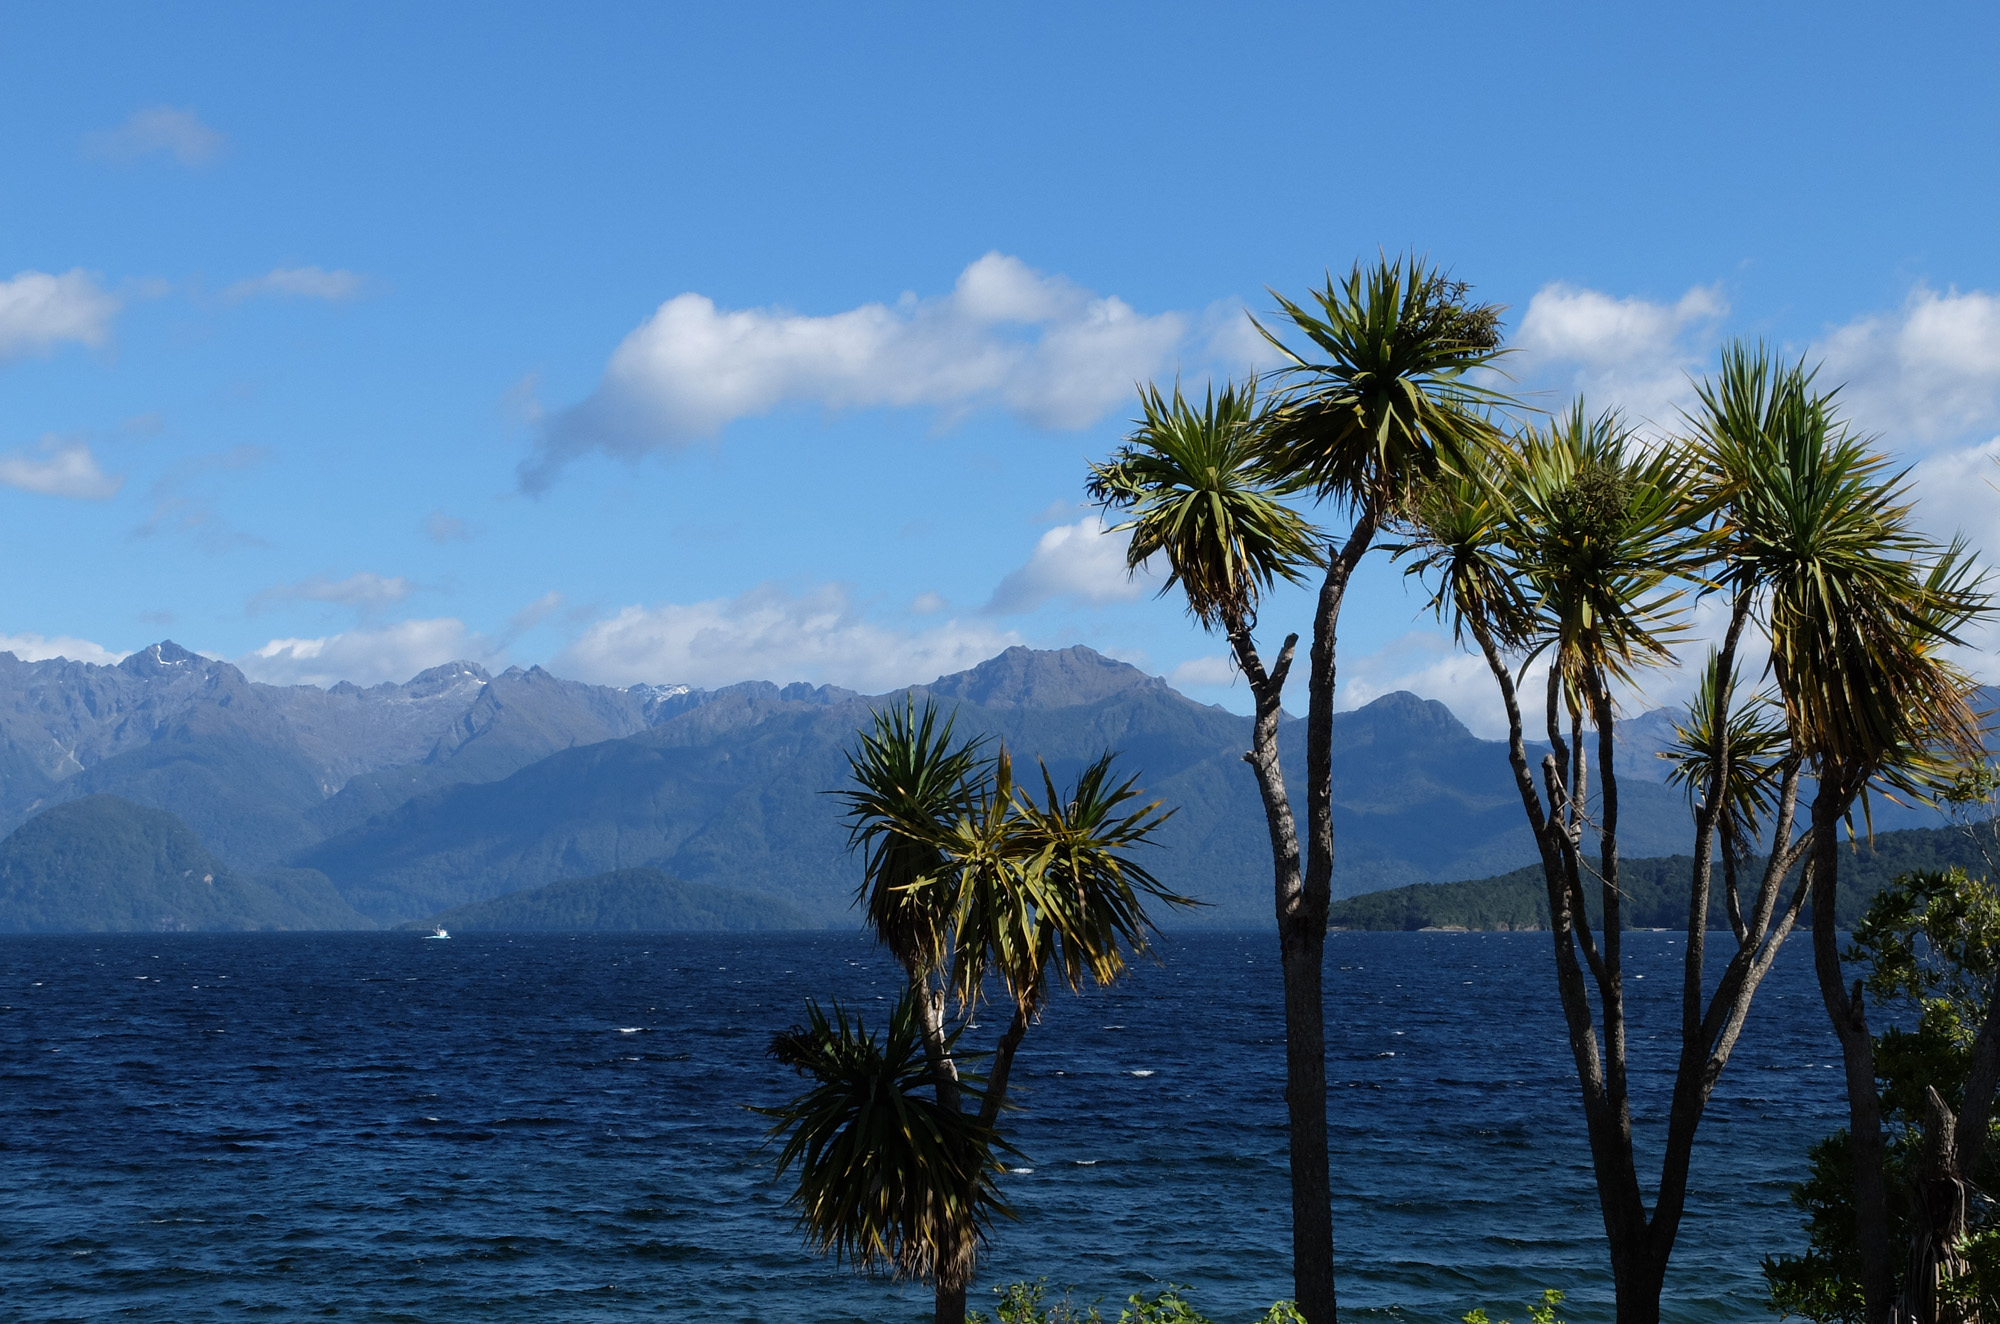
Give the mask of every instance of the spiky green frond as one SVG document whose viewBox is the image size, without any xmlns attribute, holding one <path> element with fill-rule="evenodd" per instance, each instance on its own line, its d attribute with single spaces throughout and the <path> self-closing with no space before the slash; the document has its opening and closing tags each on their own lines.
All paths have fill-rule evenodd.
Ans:
<svg viewBox="0 0 2000 1324">
<path fill-rule="evenodd" d="M 1971 681 L 1946 653 L 1973 622 L 1992 613 L 1985 579 L 1960 542 L 1941 548 L 1915 528 L 1905 478 L 1870 441 L 1852 432 L 1834 411 L 1834 392 L 1820 392 L 1804 363 L 1778 363 L 1766 350 L 1739 343 L 1726 347 L 1718 375 L 1700 385 L 1699 406 L 1689 417 L 1704 470 L 1702 481 L 1719 513 L 1716 535 L 1729 582 L 1758 594 L 1771 648 L 1771 666 L 1794 738 L 1820 777 L 1856 795 L 1874 775 L 1912 784 L 1939 766 L 1977 756 L 1982 740 L 1969 700 Z"/>
<path fill-rule="evenodd" d="M 1431 590 L 1425 608 L 1452 624 L 1455 641 L 1462 642 L 1468 629 L 1489 639 L 1501 650 L 1522 650 L 1533 644 L 1534 604 L 1521 584 L 1514 554 L 1508 543 L 1509 511 L 1501 494 L 1505 484 L 1491 476 L 1455 470 L 1416 485 L 1396 522 L 1402 539 L 1385 544 L 1395 559 L 1409 561 L 1404 574 L 1420 578 Z M 1504 462 L 1506 457 L 1496 451 L 1492 458 Z"/>
<path fill-rule="evenodd" d="M 1702 503 L 1689 499 L 1695 473 L 1686 449 L 1674 443 L 1643 446 L 1614 410 L 1590 416 L 1581 400 L 1546 426 L 1524 429 L 1507 480 L 1507 540 L 1514 563 L 1534 603 L 1536 646 L 1552 651 L 1552 662 L 1568 684 L 1635 683 L 1637 669 L 1672 659 L 1670 641 L 1685 629 L 1686 578 L 1697 573 L 1706 555 Z"/>
<path fill-rule="evenodd" d="M 1266 430 L 1277 468 L 1312 485 L 1322 497 L 1378 512 L 1397 500 L 1409 482 L 1473 464 L 1478 452 L 1501 441 L 1491 415 L 1514 404 L 1506 394 L 1477 380 L 1474 370 L 1492 367 L 1502 355 L 1498 306 L 1471 301 L 1469 287 L 1412 256 L 1380 260 L 1310 293 L 1307 306 L 1274 294 L 1288 326 L 1257 328 L 1288 362 L 1279 372 L 1289 385 Z"/>
<path fill-rule="evenodd" d="M 1320 534 L 1307 519 L 1283 503 L 1300 486 L 1272 472 L 1262 445 L 1266 417 L 1253 382 L 1208 391 L 1199 408 L 1187 401 L 1177 383 L 1169 399 L 1153 384 L 1141 389 L 1142 419 L 1106 464 L 1092 464 L 1087 490 L 1094 501 L 1127 517 L 1112 530 L 1130 532 L 1126 561 L 1133 570 L 1153 556 L 1163 557 L 1170 572 L 1160 594 L 1181 588 L 1190 611 L 1206 628 L 1232 628 L 1254 622 L 1257 601 L 1280 579 L 1299 582 L 1306 567 L 1321 562 Z"/>
<path fill-rule="evenodd" d="M 1197 904 L 1190 898 L 1173 893 L 1129 852 L 1148 843 L 1173 813 L 1154 801 L 1137 806 L 1136 776 L 1116 781 L 1109 752 L 1082 770 L 1072 785 L 1059 791 L 1045 765 L 1041 767 L 1042 799 L 1038 802 L 1023 793 L 1016 796 L 1016 830 L 1026 854 L 1020 876 L 1023 890 L 1036 919 L 1030 960 L 1019 972 L 1039 982 L 1051 969 L 1072 992 L 1080 989 L 1086 977 L 1106 985 L 1124 972 L 1127 954 L 1145 954 L 1155 927 L 1144 906 L 1147 898 L 1180 907 Z"/>
<path fill-rule="evenodd" d="M 981 739 L 954 741 L 955 716 L 941 717 L 933 701 L 926 699 L 920 711 L 908 696 L 902 705 L 875 711 L 870 731 L 862 732 L 858 747 L 847 752 L 851 784 L 834 794 L 845 801 L 850 847 L 864 853 L 864 873 L 860 894 L 869 927 L 908 970 L 927 970 L 938 963 L 944 950 L 950 908 L 939 889 L 929 885 L 946 872 L 950 864 L 938 840 L 941 825 L 955 820 L 984 794 L 989 765 L 980 753 Z"/>
<path fill-rule="evenodd" d="M 1668 784 L 1683 787 L 1692 806 L 1706 796 L 1719 761 L 1727 750 L 1717 822 L 1726 840 L 1746 845 L 1757 839 L 1762 822 L 1772 811 L 1790 745 L 1784 726 L 1768 698 L 1755 694 L 1738 704 L 1735 698 L 1736 676 L 1721 676 L 1719 655 L 1711 649 L 1683 721 L 1675 724 L 1675 743 L 1660 754 L 1669 763 Z M 1719 698 L 1726 720 L 1720 739 L 1714 719 Z"/>
<path fill-rule="evenodd" d="M 775 1120 L 769 1136 L 784 1141 L 776 1163 L 780 1175 L 797 1165 L 797 1186 L 788 1200 L 812 1249 L 864 1269 L 890 1271 L 899 1277 L 962 1283 L 992 1216 L 1011 1214 L 993 1185 L 1003 1141 L 974 1115 L 941 1105 L 929 1091 L 933 1081 L 921 1043 L 914 995 L 906 989 L 880 1039 L 835 1004 L 831 1018 L 816 1003 L 808 1002 L 805 1023 L 773 1037 L 768 1054 L 814 1083 L 781 1107 L 756 1109 Z"/>
<path fill-rule="evenodd" d="M 878 714 L 850 758 L 853 786 L 839 793 L 848 801 L 851 840 L 867 851 L 864 892 L 869 924 L 915 975 L 946 972 L 961 1003 L 977 1002 L 988 974 L 997 974 L 1017 1003 L 1039 1006 L 1052 962 L 1062 981 L 1076 988 L 1085 974 L 1107 983 L 1124 968 L 1123 950 L 1144 950 L 1151 924 L 1142 907 L 1145 899 L 1192 905 L 1163 887 L 1129 852 L 1148 843 L 1170 814 L 1154 802 L 1133 810 L 1136 778 L 1114 783 L 1109 752 L 1085 768 L 1073 785 L 1059 792 L 1044 767 L 1041 802 L 1018 789 L 1005 745 L 984 757 L 980 741 L 953 741 L 953 720 L 909 702 Z"/>
<path fill-rule="evenodd" d="M 1153 924 L 1143 908 L 1147 898 L 1181 906 L 1195 903 L 1168 890 L 1128 852 L 1147 843 L 1170 815 L 1155 803 L 1120 811 L 1139 795 L 1131 778 L 1112 784 L 1113 755 L 1105 754 L 1082 771 L 1074 785 L 1059 791 L 1043 766 L 1043 799 L 1039 802 L 1013 782 L 1010 760 L 1002 749 L 988 799 L 950 826 L 940 841 L 953 866 L 952 985 L 962 1002 L 975 1002 L 988 975 L 996 975 L 1016 1004 L 1038 1009 L 1046 998 L 1050 973 L 1074 990 L 1088 977 L 1108 984 L 1125 969 L 1126 952 L 1146 951 Z"/>
</svg>

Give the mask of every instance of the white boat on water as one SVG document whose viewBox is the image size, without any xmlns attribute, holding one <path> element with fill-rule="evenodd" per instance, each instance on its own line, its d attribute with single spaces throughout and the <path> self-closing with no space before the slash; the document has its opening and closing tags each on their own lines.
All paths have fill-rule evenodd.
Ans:
<svg viewBox="0 0 2000 1324">
<path fill-rule="evenodd" d="M 450 936 L 447 930 L 442 926 L 436 926 L 431 933 L 423 936 L 427 939 L 448 939 Z"/>
</svg>

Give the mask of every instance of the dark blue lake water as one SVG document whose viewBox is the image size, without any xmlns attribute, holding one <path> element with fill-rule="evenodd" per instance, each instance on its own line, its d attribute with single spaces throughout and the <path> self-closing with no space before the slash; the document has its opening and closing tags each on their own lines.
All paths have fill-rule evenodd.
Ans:
<svg viewBox="0 0 2000 1324">
<path fill-rule="evenodd" d="M 375 934 L 0 938 L 0 1314 L 10 1319 L 207 1321 L 315 1316 L 357 1321 L 927 1320 L 928 1292 L 849 1277 L 803 1252 L 759 1146 L 763 1123 L 742 1105 L 775 1102 L 796 1088 L 761 1052 L 809 993 L 867 1007 L 893 996 L 900 975 L 861 935 L 602 935 L 417 937 Z M 1335 934 L 1328 978 L 1339 1279 L 1349 1318 L 1447 1321 L 1480 1303 L 1513 1312 L 1546 1285 L 1570 1292 L 1572 1319 L 1608 1318 L 1608 1271 L 1545 934 Z M 1006 1188 L 1023 1217 L 1001 1228 L 974 1289 L 1040 1274 L 1111 1301 L 1171 1278 L 1218 1320 L 1247 1318 L 1290 1289 L 1278 973 L 1271 934 L 1184 935 L 1125 985 L 1059 1003 L 1022 1050 L 1013 1134 L 1029 1158 Z M 1706 1122 L 1667 1317 L 1682 1321 L 1766 1319 L 1757 1259 L 1801 1241 L 1785 1192 L 1803 1171 L 1805 1146 L 1837 1124 L 1839 1074 L 1803 944 L 1795 940 L 1768 981 Z M 1678 956 L 1668 934 L 1628 938 L 1637 1008 L 1638 1088 L 1664 1097 Z"/>
</svg>

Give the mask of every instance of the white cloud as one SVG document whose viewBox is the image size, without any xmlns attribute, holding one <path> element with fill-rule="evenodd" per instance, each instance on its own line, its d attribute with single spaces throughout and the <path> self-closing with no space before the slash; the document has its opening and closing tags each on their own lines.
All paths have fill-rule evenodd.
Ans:
<svg viewBox="0 0 2000 1324">
<path fill-rule="evenodd" d="M 118 299 L 101 288 L 93 275 L 79 268 L 60 275 L 25 270 L 0 283 L 0 360 L 47 351 L 64 342 L 100 346 L 108 336 L 111 322 L 121 306 Z"/>
<path fill-rule="evenodd" d="M 1027 562 L 1005 576 L 982 611 L 996 616 L 1026 613 L 1061 597 L 1093 606 L 1133 600 L 1157 591 L 1159 580 L 1147 565 L 1129 574 L 1125 558 L 1130 535 L 1108 532 L 1103 517 L 1093 514 L 1075 523 L 1053 527 L 1041 535 Z"/>
<path fill-rule="evenodd" d="M 1233 658 L 1227 655 L 1212 655 L 1190 659 L 1179 664 L 1167 675 L 1167 680 L 1174 688 L 1185 691 L 1192 688 L 1233 687 L 1240 679 L 1240 673 Z"/>
<path fill-rule="evenodd" d="M 1203 313 L 1199 332 L 1211 360 L 1222 369 L 1240 374 L 1259 373 L 1284 366 L 1288 361 L 1253 324 L 1250 310 L 1239 301 L 1223 300 L 1210 305 Z M 1281 318 L 1260 315 L 1257 319 L 1273 331 L 1281 333 L 1289 323 Z"/>
<path fill-rule="evenodd" d="M 1481 654 L 1457 647 L 1444 630 L 1419 627 L 1370 655 L 1342 656 L 1336 706 L 1342 710 L 1357 709 L 1390 692 L 1406 691 L 1445 703 L 1477 736 L 1504 740 L 1508 726 L 1498 687 Z M 1726 628 L 1729 605 L 1725 594 L 1712 594 L 1695 602 L 1685 617 L 1687 630 L 1673 641 L 1674 662 L 1638 671 L 1638 686 L 1615 692 L 1618 714 L 1627 718 L 1660 707 L 1681 707 L 1694 694 L 1710 647 L 1720 642 Z M 1547 661 L 1539 660 L 1517 679 L 1517 691 L 1530 741 L 1544 738 Z M 1746 692 L 1765 685 L 1766 648 L 1755 627 L 1746 630 L 1739 644 L 1738 667 Z M 1512 657 L 1509 666 L 1519 668 L 1520 658 Z"/>
<path fill-rule="evenodd" d="M 528 490 L 545 488 L 568 461 L 592 450 L 632 458 L 715 435 L 731 422 L 793 404 L 827 408 L 930 407 L 952 414 L 999 406 L 1041 427 L 1074 428 L 1090 424 L 1127 399 L 1135 381 L 1171 371 L 1193 321 L 1179 311 L 1145 316 L 1114 296 L 1101 296 L 996 252 L 972 262 L 947 296 L 870 304 L 822 317 L 773 309 L 724 310 L 701 294 L 686 293 L 669 300 L 619 345 L 591 397 L 543 422 L 535 453 L 521 470 Z"/>
<path fill-rule="evenodd" d="M 358 572 L 338 581 L 324 576 L 314 576 L 294 584 L 281 585 L 261 591 L 250 601 L 253 609 L 264 604 L 281 601 L 307 601 L 333 603 L 369 610 L 404 600 L 415 590 L 415 584 L 405 577 L 386 577 L 370 572 Z"/>
<path fill-rule="evenodd" d="M 2000 493 L 1994 486 L 2000 482 L 2000 436 L 1974 446 L 1942 448 L 1913 465 L 1909 479 L 1917 493 L 1916 516 L 1934 537 L 1947 538 L 1961 529 L 1976 547 L 2000 552 Z"/>
<path fill-rule="evenodd" d="M 33 493 L 85 500 L 105 500 L 115 495 L 124 486 L 124 476 L 104 473 L 88 445 L 80 440 L 64 438 L 50 434 L 33 450 L 18 450 L 0 455 L 0 484 Z"/>
<path fill-rule="evenodd" d="M 232 300 L 261 296 L 308 298 L 330 301 L 342 301 L 356 297 L 363 291 L 364 280 L 359 274 L 345 270 L 326 270 L 316 266 L 275 269 L 261 276 L 237 282 L 226 289 L 223 297 Z"/>
<path fill-rule="evenodd" d="M 711 687 L 752 679 L 833 683 L 868 692 L 880 692 L 962 670 L 1022 641 L 1014 632 L 951 619 L 919 630 L 897 630 L 867 620 L 844 586 L 827 584 L 796 594 L 767 583 L 734 598 L 650 607 L 630 606 L 588 627 L 550 666 L 556 673 L 598 683 L 676 682 Z"/>
<path fill-rule="evenodd" d="M 1833 330 L 1809 352 L 1809 361 L 1823 361 L 1822 382 L 1847 384 L 1843 396 L 1849 413 L 1865 426 L 1885 433 L 1892 444 L 1957 436 L 2000 422 L 2000 297 L 1983 291 L 1941 293 L 1919 285 L 1897 313 L 1863 317 Z"/>
<path fill-rule="evenodd" d="M 931 591 L 926 591 L 916 596 L 909 605 L 911 613 L 917 615 L 931 615 L 943 610 L 950 604 L 941 594 Z"/>
<path fill-rule="evenodd" d="M 249 678 L 271 684 L 308 684 L 326 687 L 345 680 L 364 686 L 385 682 L 403 682 L 425 669 L 455 660 L 492 661 L 494 652 L 486 641 L 452 617 L 405 621 L 381 627 L 367 627 L 319 638 L 277 638 L 235 661 Z"/>
<path fill-rule="evenodd" d="M 1483 659 L 1455 648 L 1445 633 L 1421 630 L 1410 633 L 1374 654 L 1342 659 L 1335 706 L 1342 711 L 1361 707 L 1391 692 L 1406 691 L 1444 703 L 1465 725 L 1482 738 L 1498 739 L 1506 737 L 1506 717 L 1497 686 Z M 1546 674 L 1538 668 L 1522 686 L 1522 705 L 1531 726 L 1539 720 L 1540 675 Z"/>
<path fill-rule="evenodd" d="M 1915 464 L 1910 479 L 1917 495 L 1916 516 L 1929 534 L 1942 541 L 1963 532 L 1982 564 L 1993 567 L 2000 555 L 2000 440 L 1998 435 L 1977 446 L 1942 448 Z M 1984 681 L 2000 678 L 2000 621 L 1973 625 L 1965 634 L 1968 648 L 1954 651 L 1958 662 Z"/>
<path fill-rule="evenodd" d="M 206 125 L 192 109 L 156 106 L 138 110 L 116 128 L 87 134 L 83 144 L 88 155 L 119 162 L 130 162 L 156 153 L 167 155 L 183 166 L 199 166 L 213 159 L 226 144 L 225 136 Z"/>
<path fill-rule="evenodd" d="M 1679 422 L 1676 409 L 1693 397 L 1687 374 L 1705 362 L 1711 347 L 1706 342 L 1728 308 L 1718 287 L 1694 287 L 1671 305 L 1634 297 L 1618 298 L 1596 291 L 1555 282 L 1533 295 L 1514 341 L 1520 352 L 1508 369 L 1525 386 L 1551 387 L 1567 396 L 1582 393 L 1593 410 L 1611 406 L 1622 408 L 1634 421 L 1647 420 L 1665 429 Z"/>
<path fill-rule="evenodd" d="M 0 651 L 13 653 L 20 661 L 31 662 L 60 658 L 96 665 L 116 665 L 126 653 L 107 649 L 96 643 L 67 636 L 48 637 L 38 634 L 0 634 Z"/>
</svg>

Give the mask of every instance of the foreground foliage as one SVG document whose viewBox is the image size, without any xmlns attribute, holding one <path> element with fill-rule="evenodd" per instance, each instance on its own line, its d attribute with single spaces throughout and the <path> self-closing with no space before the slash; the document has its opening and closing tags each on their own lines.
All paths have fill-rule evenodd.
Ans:
<svg viewBox="0 0 2000 1324">
<path fill-rule="evenodd" d="M 1908 874 L 1875 899 L 1845 956 L 1864 967 L 1866 992 L 1913 1028 L 1890 1027 L 1874 1036 L 1874 1058 L 1886 1144 L 1885 1169 L 1890 1260 L 1907 1308 L 1914 1254 L 1924 1252 L 1924 1182 L 1941 1156 L 1935 1152 L 1940 1121 L 1929 1103 L 1929 1091 L 1954 1115 L 1964 1112 L 1977 1039 L 2000 976 L 2000 896 L 1990 884 L 1956 869 Z M 1763 1267 L 1777 1311 L 1831 1324 L 1855 1324 L 1867 1315 L 1856 1222 L 1850 1135 L 1842 1128 L 1812 1147 L 1810 1176 L 1792 1192 L 1793 1204 L 1806 1214 L 1807 1253 L 1767 1258 Z M 1979 1147 L 1966 1177 L 1974 1190 L 1959 1233 L 1945 1249 L 1952 1262 L 1941 1283 L 1946 1318 L 1966 1318 L 1966 1307 L 1989 1319 L 2000 1315 L 2000 1211 L 1980 1192 L 2000 1190 L 2000 1156 L 1990 1142 Z M 1990 1140 L 1994 1123 L 1987 1117 L 1983 1129 Z M 1947 1193 L 1947 1201 L 1965 1198 L 1962 1192 Z"/>
<path fill-rule="evenodd" d="M 995 1290 L 1000 1299 L 996 1308 L 997 1324 L 1106 1324 L 1107 1318 L 1096 1304 L 1076 1306 L 1069 1291 L 1054 1300 L 1048 1299 L 1046 1278 L 1032 1282 L 1017 1282 Z M 1214 1324 L 1187 1301 L 1183 1293 L 1191 1289 L 1170 1284 L 1151 1296 L 1141 1293 L 1132 1294 L 1117 1316 L 1114 1324 Z M 1255 1324 L 1303 1324 L 1303 1318 L 1291 1302 L 1281 1301 L 1271 1305 Z M 991 1324 L 983 1313 L 974 1312 L 967 1316 L 967 1324 Z M 1538 1318 L 1535 1324 L 1547 1324 Z"/>
<path fill-rule="evenodd" d="M 1539 1302 L 1528 1308 L 1529 1324 L 1563 1324 L 1555 1312 L 1566 1296 L 1560 1290 L 1551 1288 L 1544 1291 Z M 1464 1324 L 1491 1324 L 1487 1311 L 1482 1308 L 1476 1308 L 1462 1317 Z M 1511 1321 L 1502 1320 L 1498 1324 L 1511 1324 Z"/>
</svg>

